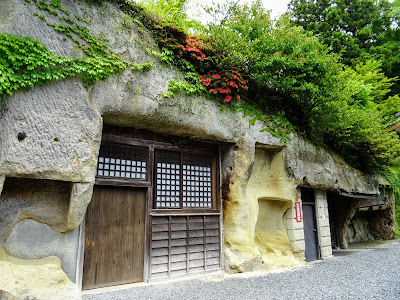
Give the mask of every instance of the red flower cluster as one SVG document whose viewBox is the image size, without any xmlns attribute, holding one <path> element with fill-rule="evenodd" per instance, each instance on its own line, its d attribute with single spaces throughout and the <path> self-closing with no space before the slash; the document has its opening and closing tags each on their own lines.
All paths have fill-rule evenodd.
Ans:
<svg viewBox="0 0 400 300">
<path fill-rule="evenodd" d="M 206 58 L 205 57 L 205 53 L 204 55 L 203 50 L 210 50 L 212 47 L 212 42 L 205 43 L 199 39 L 197 35 L 193 35 L 188 37 L 187 37 L 185 41 L 186 42 L 185 49 L 187 51 L 192 53 L 190 54 L 199 60 Z"/>
<path fill-rule="evenodd" d="M 187 37 L 184 44 L 180 44 L 176 39 L 172 38 L 161 39 L 161 42 L 164 43 L 163 47 L 177 50 L 176 54 L 180 56 L 186 53 L 198 60 L 205 59 L 206 55 L 203 52 L 203 50 L 208 50 L 212 49 L 212 42 L 205 43 L 199 39 L 198 35 L 193 35 Z"/>
<path fill-rule="evenodd" d="M 224 101 L 227 102 L 231 101 L 232 97 L 240 98 L 239 93 L 241 89 L 247 89 L 247 85 L 248 81 L 243 79 L 239 69 L 235 69 L 232 67 L 231 71 L 219 72 L 215 70 L 204 75 L 201 75 L 199 79 L 201 83 L 205 86 L 210 93 L 215 94 L 221 94 L 225 96 Z M 160 40 L 164 48 L 168 48 L 173 51 L 175 55 L 180 56 L 184 59 L 189 59 L 193 58 L 197 61 L 205 60 L 206 56 L 205 52 L 211 51 L 213 47 L 213 41 L 204 42 L 196 35 L 190 35 L 192 36 L 187 36 L 184 42 L 179 42 L 179 40 L 172 37 Z"/>
<path fill-rule="evenodd" d="M 216 70 L 211 71 L 213 72 L 209 72 L 205 75 L 200 75 L 200 81 L 203 85 L 207 87 L 208 91 L 213 94 L 219 93 L 225 96 L 224 101 L 227 102 L 231 101 L 231 100 L 234 95 L 238 99 L 240 99 L 240 94 L 239 96 L 240 89 L 247 89 L 248 80 L 243 80 L 239 70 L 231 70 L 233 71 L 218 74 Z"/>
</svg>

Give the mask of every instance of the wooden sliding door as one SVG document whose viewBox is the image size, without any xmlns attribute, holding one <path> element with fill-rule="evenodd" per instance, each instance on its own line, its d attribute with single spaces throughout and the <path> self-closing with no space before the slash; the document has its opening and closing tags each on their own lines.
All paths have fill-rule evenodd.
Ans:
<svg viewBox="0 0 400 300">
<path fill-rule="evenodd" d="M 106 186 L 95 186 L 92 199 L 87 211 L 85 230 L 85 245 L 83 279 L 83 289 L 87 289 L 143 281 L 145 236 L 146 194 L 146 189 L 126 187 Z"/>
</svg>

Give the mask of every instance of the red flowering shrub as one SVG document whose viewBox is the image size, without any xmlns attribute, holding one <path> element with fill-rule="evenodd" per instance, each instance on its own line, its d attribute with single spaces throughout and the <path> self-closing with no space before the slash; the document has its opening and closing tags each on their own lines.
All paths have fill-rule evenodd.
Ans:
<svg viewBox="0 0 400 300">
<path fill-rule="evenodd" d="M 205 59 L 206 55 L 203 51 L 208 51 L 212 49 L 212 41 L 207 42 L 203 42 L 197 35 L 191 35 L 186 38 L 184 43 L 179 41 L 179 40 L 171 37 L 165 39 L 161 39 L 161 43 L 163 43 L 163 47 L 169 49 L 173 51 L 175 55 L 182 56 L 189 58 L 194 58 L 198 60 L 202 60 Z"/>
<path fill-rule="evenodd" d="M 236 97 L 237 99 L 241 99 L 239 94 L 241 89 L 247 89 L 248 80 L 243 80 L 242 76 L 240 70 L 232 70 L 229 72 L 219 73 L 215 70 L 209 72 L 205 75 L 200 75 L 200 82 L 207 88 L 210 93 L 215 94 L 220 94 L 225 96 L 224 101 L 227 102 L 231 101 L 232 97 Z"/>
<path fill-rule="evenodd" d="M 192 35 L 185 38 L 184 43 L 182 38 L 176 38 L 170 37 L 163 39 L 161 39 L 162 47 L 177 57 L 192 62 L 196 69 L 207 69 L 208 64 L 203 61 L 208 57 L 213 56 L 213 52 L 212 41 L 203 42 L 197 35 Z M 239 69 L 233 69 L 233 70 L 217 72 L 216 69 L 204 75 L 199 76 L 200 83 L 205 86 L 208 91 L 209 92 L 215 95 L 219 94 L 224 96 L 224 102 L 229 102 L 234 97 L 240 100 L 240 91 L 243 89 L 247 89 L 247 82 L 249 81 L 243 79 Z"/>
</svg>

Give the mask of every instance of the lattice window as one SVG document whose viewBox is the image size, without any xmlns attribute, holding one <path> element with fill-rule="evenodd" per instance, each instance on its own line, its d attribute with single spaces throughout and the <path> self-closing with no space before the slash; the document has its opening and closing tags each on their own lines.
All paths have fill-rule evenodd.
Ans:
<svg viewBox="0 0 400 300">
<path fill-rule="evenodd" d="M 156 151 L 156 177 L 155 200 L 157 208 L 180 208 L 180 192 L 181 158 L 179 152 L 163 151 Z"/>
<path fill-rule="evenodd" d="M 212 195 L 212 158 L 208 156 L 160 150 L 156 151 L 156 171 L 155 208 L 212 208 L 213 204 Z"/>
<path fill-rule="evenodd" d="M 139 180 L 146 180 L 147 176 L 147 168 L 148 152 L 147 148 L 127 146 L 104 143 L 101 145 L 99 154 L 97 170 L 97 175 L 106 177 L 129 178 Z"/>
<path fill-rule="evenodd" d="M 195 155 L 191 154 L 185 154 L 183 160 L 183 169 L 182 173 L 183 177 L 183 207 L 206 208 L 212 208 L 212 178 L 211 171 L 212 163 L 210 158 L 206 156 Z"/>
</svg>

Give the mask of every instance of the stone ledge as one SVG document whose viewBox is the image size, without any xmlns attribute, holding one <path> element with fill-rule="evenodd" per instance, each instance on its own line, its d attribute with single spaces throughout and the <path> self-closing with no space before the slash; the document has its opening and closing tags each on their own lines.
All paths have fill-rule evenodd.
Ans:
<svg viewBox="0 0 400 300">
<path fill-rule="evenodd" d="M 7 254 L 4 249 L 0 249 L 0 299 L 4 295 L 11 299 L 25 299 L 48 300 L 81 300 L 81 293 L 77 285 L 73 284 L 68 278 L 61 268 L 61 262 L 59 258 L 53 256 L 39 259 L 22 259 Z"/>
</svg>

